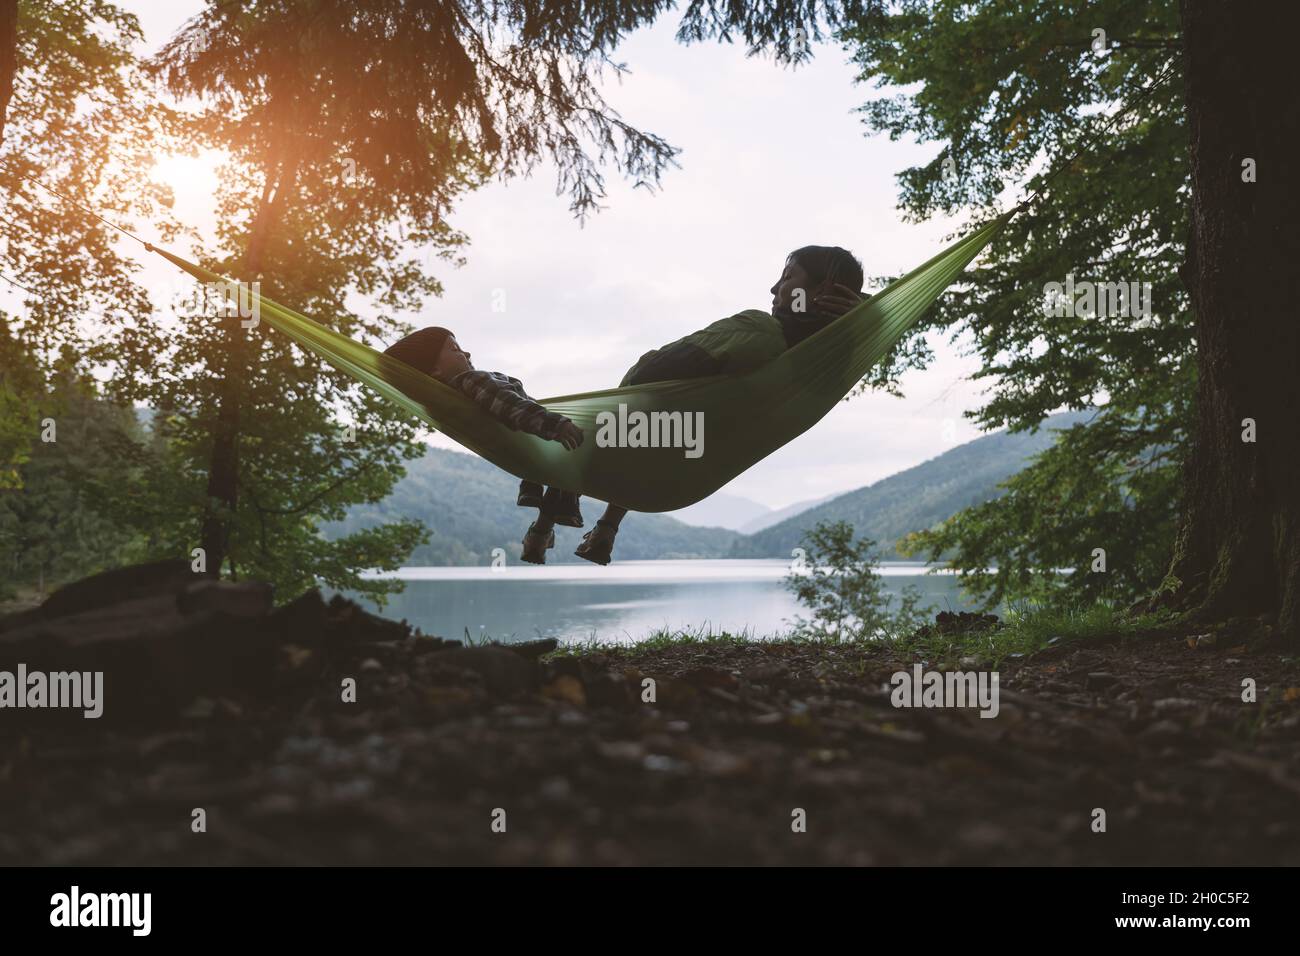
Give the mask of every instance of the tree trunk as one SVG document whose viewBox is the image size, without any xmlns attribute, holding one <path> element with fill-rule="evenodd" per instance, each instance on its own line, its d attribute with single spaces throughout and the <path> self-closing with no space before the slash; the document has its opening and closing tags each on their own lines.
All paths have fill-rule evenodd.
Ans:
<svg viewBox="0 0 1300 956">
<path fill-rule="evenodd" d="M 230 536 L 237 516 L 240 462 L 239 456 L 240 402 L 247 356 L 246 336 L 257 333 L 242 327 L 238 312 L 221 320 L 223 367 L 208 475 L 207 492 L 208 505 L 201 529 L 201 544 L 209 572 L 217 576 L 229 556 Z M 260 279 L 269 228 L 283 210 L 286 181 L 291 181 L 295 173 L 281 165 L 273 184 L 268 181 L 251 224 L 248 243 L 243 259 L 241 281 L 250 282 Z"/>
<path fill-rule="evenodd" d="M 1273 18 L 1252 7 L 1219 0 L 1181 0 L 1192 187 L 1190 236 L 1184 274 L 1195 310 L 1199 377 L 1193 439 L 1183 478 L 1183 509 L 1169 577 L 1152 604 L 1184 610 L 1187 622 L 1208 623 L 1235 617 L 1267 616 L 1287 637 L 1300 639 L 1300 325 L 1296 312 L 1300 266 L 1300 190 L 1296 189 L 1294 165 L 1300 145 L 1288 35 Z M 1243 182 L 1243 162 L 1254 160 L 1258 182 Z M 1244 440 L 1248 419 L 1254 422 L 1255 442 Z"/>
<path fill-rule="evenodd" d="M 242 390 L 244 353 L 238 314 L 222 318 L 220 322 L 223 358 L 217 415 L 213 431 L 213 443 L 209 461 L 207 488 L 208 503 L 203 520 L 200 543 L 208 573 L 218 575 L 228 552 L 230 537 L 238 506 L 239 465 L 240 394 Z"/>
<path fill-rule="evenodd" d="M 13 93 L 17 66 L 17 28 L 18 0 L 0 0 L 0 142 L 2 142 L 5 128 L 8 108 Z"/>
</svg>

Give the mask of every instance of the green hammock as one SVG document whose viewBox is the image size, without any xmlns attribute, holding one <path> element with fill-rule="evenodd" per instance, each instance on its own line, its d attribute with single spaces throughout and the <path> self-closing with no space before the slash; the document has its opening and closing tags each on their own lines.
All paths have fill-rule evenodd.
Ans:
<svg viewBox="0 0 1300 956">
<path fill-rule="evenodd" d="M 672 511 L 700 501 L 763 458 L 815 425 L 879 362 L 1002 228 L 1014 211 L 989 222 L 777 358 L 745 374 L 648 384 L 544 399 L 541 404 L 572 419 L 585 432 L 584 444 L 571 453 L 558 444 L 507 428 L 459 392 L 397 360 L 259 295 L 260 319 L 339 370 L 359 380 L 467 448 L 514 475 L 643 512 Z M 650 432 L 666 435 L 674 411 L 703 423 L 701 454 L 690 458 L 683 447 L 600 447 L 600 425 L 612 420 L 636 426 L 639 414 L 659 413 Z M 161 249 L 151 248 L 203 282 L 222 281 L 222 277 Z"/>
</svg>

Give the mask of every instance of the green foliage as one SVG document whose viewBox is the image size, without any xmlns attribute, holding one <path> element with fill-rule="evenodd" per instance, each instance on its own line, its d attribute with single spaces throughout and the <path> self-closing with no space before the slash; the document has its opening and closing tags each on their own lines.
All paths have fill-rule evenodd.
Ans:
<svg viewBox="0 0 1300 956">
<path fill-rule="evenodd" d="M 123 521 L 136 472 L 129 461 L 142 436 L 132 410 L 101 400 L 93 381 L 76 375 L 67 362 L 54 371 L 48 392 L 29 396 L 36 414 L 27 458 L 18 469 L 16 486 L 0 492 L 0 581 L 4 582 L 1 598 L 11 598 L 18 588 L 28 588 L 42 594 L 60 584 L 131 560 L 141 554 L 136 531 Z"/>
<path fill-rule="evenodd" d="M 364 4 L 270 0 L 251 6 L 212 2 L 166 46 L 155 65 L 173 93 L 205 97 L 219 114 L 232 115 L 230 149 L 264 156 L 251 165 L 265 171 L 268 157 L 302 167 L 314 203 L 348 202 L 370 188 L 402 205 L 426 201 L 446 211 L 457 192 L 467 164 L 507 176 L 530 172 L 544 159 L 552 162 L 576 213 L 591 212 L 604 194 L 601 166 L 612 160 L 639 181 L 653 186 L 676 152 L 658 137 L 633 128 L 609 108 L 598 91 L 602 72 L 623 70 L 608 55 L 626 31 L 652 21 L 667 2 L 574 5 L 526 2 L 485 3 L 468 0 L 437 5 L 415 0 L 379 0 Z M 351 191 L 337 188 L 347 159 L 355 163 L 356 181 Z M 383 244 L 382 230 L 373 229 L 370 241 Z M 365 222 L 363 208 L 355 210 L 357 224 Z"/>
<path fill-rule="evenodd" d="M 0 312 L 0 492 L 21 487 L 19 467 L 29 460 L 30 449 L 36 433 L 38 416 L 35 398 L 38 393 L 40 381 L 33 356 L 11 335 L 6 316 Z"/>
<path fill-rule="evenodd" d="M 146 394 L 163 341 L 155 324 L 144 319 L 150 310 L 147 295 L 132 277 L 138 267 L 119 252 L 120 235 L 90 214 L 37 188 L 25 175 L 91 203 L 106 217 L 130 227 L 135 219 L 150 219 L 165 240 L 174 234 L 164 191 L 140 175 L 171 136 L 173 114 L 153 97 L 137 68 L 132 47 L 142 39 L 136 18 L 103 0 L 24 0 L 18 4 L 15 58 L 0 87 L 13 90 L 0 129 L 0 274 L 23 307 L 0 317 L 0 582 L 8 597 L 19 589 L 47 590 L 62 581 L 134 559 L 135 531 L 119 520 L 134 476 L 127 462 L 140 435 L 129 402 Z M 56 442 L 40 441 L 43 420 L 54 420 Z"/>
<path fill-rule="evenodd" d="M 820 522 L 806 534 L 804 568 L 790 571 L 786 585 L 812 613 L 811 619 L 799 617 L 792 631 L 796 638 L 837 641 L 895 637 L 921 626 L 932 609 L 920 607 L 921 594 L 912 585 L 904 589 L 897 610 L 889 611 L 893 598 L 875 569 L 878 563 L 873 554 L 875 542 L 868 538 L 855 539 L 852 526 L 841 521 L 832 523 Z"/>
<path fill-rule="evenodd" d="M 152 164 L 154 152 L 165 147 L 172 130 L 172 111 L 156 101 L 136 66 L 132 46 L 143 39 L 135 17 L 102 0 L 24 0 L 18 5 L 17 46 L 13 90 L 0 140 L 0 272 L 22 288 L 26 314 L 10 319 L 10 331 L 41 364 L 51 366 L 64 348 L 72 348 L 84 367 L 96 366 L 107 372 L 107 391 L 119 402 L 141 397 L 162 342 L 154 324 L 140 319 L 149 313 L 147 294 L 131 277 L 138 267 L 119 253 L 120 236 L 85 211 L 48 195 L 22 176 L 32 176 L 60 192 L 89 202 L 107 219 L 129 226 L 137 217 L 152 220 L 165 240 L 175 233 L 166 214 L 167 192 L 139 174 Z"/>
<path fill-rule="evenodd" d="M 1106 592 L 1117 599 L 1137 596 L 1158 584 L 1172 539 L 1176 463 L 1185 448 L 1194 386 L 1193 321 L 1177 270 L 1182 262 L 1189 189 L 1178 60 L 1177 9 L 1172 0 L 1137 5 L 1114 0 L 1038 5 L 1012 0 L 912 2 L 841 32 L 866 80 L 908 91 L 876 99 L 861 109 L 869 129 L 941 144 L 932 162 L 899 173 L 900 207 L 913 219 L 966 210 L 982 219 L 1018 180 L 1042 188 L 1042 200 L 1012 220 L 963 287 L 948 294 L 865 386 L 895 385 L 900 372 L 928 361 L 920 337 L 937 330 L 971 334 L 991 396 L 975 417 L 984 427 L 1032 428 L 1057 409 L 1100 408 L 1085 437 L 1078 429 L 1014 480 L 1006 498 L 981 506 L 919 542 L 933 553 L 953 547 L 957 566 L 974 572 L 987 595 L 1070 603 Z M 1078 280 L 1151 282 L 1153 309 L 1149 324 L 1123 316 L 1052 316 L 1044 307 L 1045 284 L 1064 281 L 1068 272 Z M 1056 566 L 1077 567 L 1094 546 L 1111 554 L 1108 585 L 1084 575 L 1035 575 Z M 1127 104 L 1171 63 L 1175 74 L 1104 138 L 1097 134 L 1119 102 Z M 1105 26 L 1110 47 L 1099 55 L 1091 50 L 1093 26 Z M 952 159 L 953 177 L 945 178 L 944 159 Z"/>
<path fill-rule="evenodd" d="M 1168 545 L 1174 534 L 1172 510 L 1178 475 L 1168 462 L 1172 449 L 1149 447 L 1149 432 L 1111 413 L 1094 424 L 1077 424 L 1061 433 L 1055 445 L 1038 456 L 1034 464 L 1007 480 L 1004 495 L 960 512 L 938 527 L 909 536 L 904 547 L 932 558 L 951 552 L 953 565 L 966 570 L 962 586 L 992 609 L 1008 601 L 1028 600 L 1045 605 L 1062 602 L 1087 604 L 1103 599 L 1126 604 L 1158 582 L 1168 565 Z M 1128 458 L 1113 453 L 1128 448 Z"/>
</svg>

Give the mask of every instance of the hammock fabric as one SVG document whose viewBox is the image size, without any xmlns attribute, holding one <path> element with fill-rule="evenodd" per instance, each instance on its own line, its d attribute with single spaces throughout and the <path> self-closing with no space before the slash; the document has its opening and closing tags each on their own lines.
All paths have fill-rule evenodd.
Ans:
<svg viewBox="0 0 1300 956">
<path fill-rule="evenodd" d="M 344 373 L 370 387 L 457 442 L 514 475 L 643 512 L 673 511 L 704 499 L 739 474 L 816 424 L 878 363 L 1004 226 L 1014 211 L 989 222 L 777 358 L 745 374 L 649 384 L 542 399 L 542 405 L 571 419 L 584 431 L 584 443 L 574 451 L 502 425 L 463 394 L 393 358 L 357 342 L 305 316 L 259 295 L 260 319 Z M 601 447 L 597 433 L 612 419 L 636 425 L 637 414 L 676 413 L 703 424 L 699 456 L 690 458 L 683 447 Z M 202 282 L 223 281 L 222 277 L 176 255 L 150 247 Z"/>
</svg>

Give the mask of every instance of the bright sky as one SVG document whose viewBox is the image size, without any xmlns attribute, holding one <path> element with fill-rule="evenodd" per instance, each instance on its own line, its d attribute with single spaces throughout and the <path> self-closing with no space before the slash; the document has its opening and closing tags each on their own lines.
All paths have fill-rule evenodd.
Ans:
<svg viewBox="0 0 1300 956">
<path fill-rule="evenodd" d="M 532 179 L 493 184 L 463 199 L 451 223 L 471 237 L 464 269 L 431 262 L 448 291 L 411 322 L 452 327 L 479 367 L 516 374 L 535 396 L 611 387 L 642 353 L 744 308 L 765 308 L 787 252 L 808 243 L 847 246 L 863 261 L 867 276 L 904 272 L 932 256 L 958 224 L 954 220 L 905 225 L 895 207 L 895 172 L 932 157 L 939 147 L 870 137 L 853 111 L 875 91 L 855 84 L 846 53 L 833 46 L 818 46 L 814 63 L 793 71 L 721 43 L 681 46 L 672 40 L 677 18 L 669 15 L 658 26 L 631 36 L 614 56 L 632 70 L 621 83 L 610 78 L 606 97 L 627 121 L 681 148 L 680 169 L 669 170 L 659 193 L 635 190 L 610 170 L 607 208 L 581 226 L 569 216 L 566 199 L 555 196 L 553 170 L 541 169 Z M 978 389 L 968 378 L 978 364 L 942 339 L 933 340 L 938 359 L 928 370 L 905 377 L 903 400 L 876 393 L 841 404 L 821 423 L 724 488 L 774 508 L 856 488 L 926 460 L 978 434 L 961 415 L 980 404 Z M 213 223 L 211 164 L 189 161 L 160 167 L 177 191 L 177 214 L 201 229 Z M 118 0 L 141 18 L 151 53 L 203 4 L 197 0 Z M 164 263 L 149 263 L 144 282 L 173 281 Z M 439 434 L 431 436 L 432 445 L 460 448 Z M 505 311 L 492 311 L 493 296 L 503 293 Z"/>
</svg>

